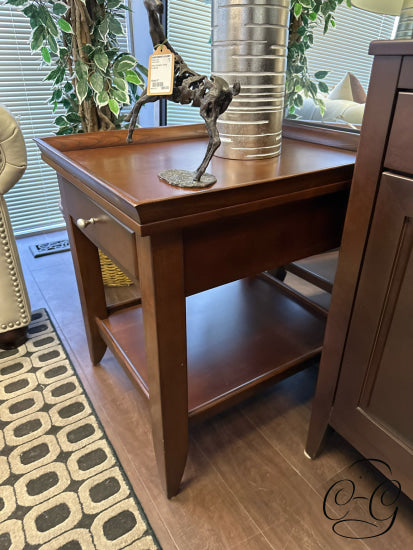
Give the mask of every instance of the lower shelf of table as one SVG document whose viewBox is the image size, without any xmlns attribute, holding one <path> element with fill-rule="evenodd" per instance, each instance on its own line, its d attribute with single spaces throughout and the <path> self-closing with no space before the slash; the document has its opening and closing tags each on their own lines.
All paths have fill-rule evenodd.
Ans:
<svg viewBox="0 0 413 550">
<path fill-rule="evenodd" d="M 188 393 L 189 416 L 202 416 L 216 412 L 267 385 L 300 369 L 306 362 L 320 353 L 324 334 L 325 319 L 316 315 L 279 289 L 258 278 L 251 278 L 233 282 L 186 298 L 187 323 Z M 137 306 L 114 312 L 106 319 L 98 321 L 100 332 L 117 358 L 130 373 L 142 390 L 148 396 L 147 378 L 142 313 L 141 307 Z"/>
</svg>

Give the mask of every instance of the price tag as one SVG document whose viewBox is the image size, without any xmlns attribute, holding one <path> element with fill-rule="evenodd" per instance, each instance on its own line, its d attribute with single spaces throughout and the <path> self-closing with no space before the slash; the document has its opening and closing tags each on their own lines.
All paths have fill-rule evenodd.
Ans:
<svg viewBox="0 0 413 550">
<path fill-rule="evenodd" d="M 147 95 L 171 95 L 173 90 L 174 72 L 174 54 L 165 46 L 161 44 L 149 58 L 148 80 Z"/>
</svg>

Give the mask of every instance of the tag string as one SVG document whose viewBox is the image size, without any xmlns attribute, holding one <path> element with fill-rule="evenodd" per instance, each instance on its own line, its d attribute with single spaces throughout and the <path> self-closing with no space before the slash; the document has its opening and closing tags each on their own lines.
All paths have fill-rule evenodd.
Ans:
<svg viewBox="0 0 413 550">
<path fill-rule="evenodd" d="M 154 50 L 158 49 L 158 47 L 160 47 L 162 52 L 162 46 L 166 45 L 166 44 L 168 41 L 167 37 L 162 43 L 158 44 L 157 44 L 154 46 Z"/>
</svg>

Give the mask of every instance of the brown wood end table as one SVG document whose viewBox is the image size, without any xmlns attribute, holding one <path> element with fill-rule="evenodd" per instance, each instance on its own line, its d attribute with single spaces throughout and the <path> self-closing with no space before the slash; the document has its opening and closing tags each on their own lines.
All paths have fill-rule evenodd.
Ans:
<svg viewBox="0 0 413 550">
<path fill-rule="evenodd" d="M 186 462 L 188 441 L 188 421 L 203 418 L 235 403 L 263 387 L 299 370 L 320 353 L 325 323 L 323 315 L 289 293 L 283 285 L 273 285 L 256 275 L 283 264 L 337 247 L 340 242 L 355 156 L 352 152 L 285 138 L 281 157 L 265 160 L 243 161 L 214 158 L 209 169 L 219 180 L 210 189 L 194 190 L 175 188 L 159 180 L 158 171 L 173 167 L 191 170 L 202 156 L 208 140 L 203 125 L 135 130 L 133 144 L 126 145 L 126 130 L 36 139 L 44 160 L 57 171 L 81 301 L 91 359 L 95 365 L 101 360 L 108 346 L 142 391 L 149 399 L 154 446 L 162 483 L 168 498 L 177 494 Z M 97 248 L 102 250 L 134 280 L 140 283 L 142 301 L 125 304 L 120 308 L 108 307 L 105 300 Z"/>
</svg>

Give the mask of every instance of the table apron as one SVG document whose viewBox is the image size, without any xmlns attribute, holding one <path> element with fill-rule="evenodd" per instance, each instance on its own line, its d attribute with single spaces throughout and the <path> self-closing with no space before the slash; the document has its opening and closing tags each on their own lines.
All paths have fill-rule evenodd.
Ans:
<svg viewBox="0 0 413 550">
<path fill-rule="evenodd" d="M 338 247 L 340 244 L 347 203 L 348 191 L 343 191 L 332 194 L 324 195 L 255 212 L 192 227 L 183 230 L 185 291 L 187 296 L 239 279 L 250 276 L 275 267 Z"/>
</svg>

